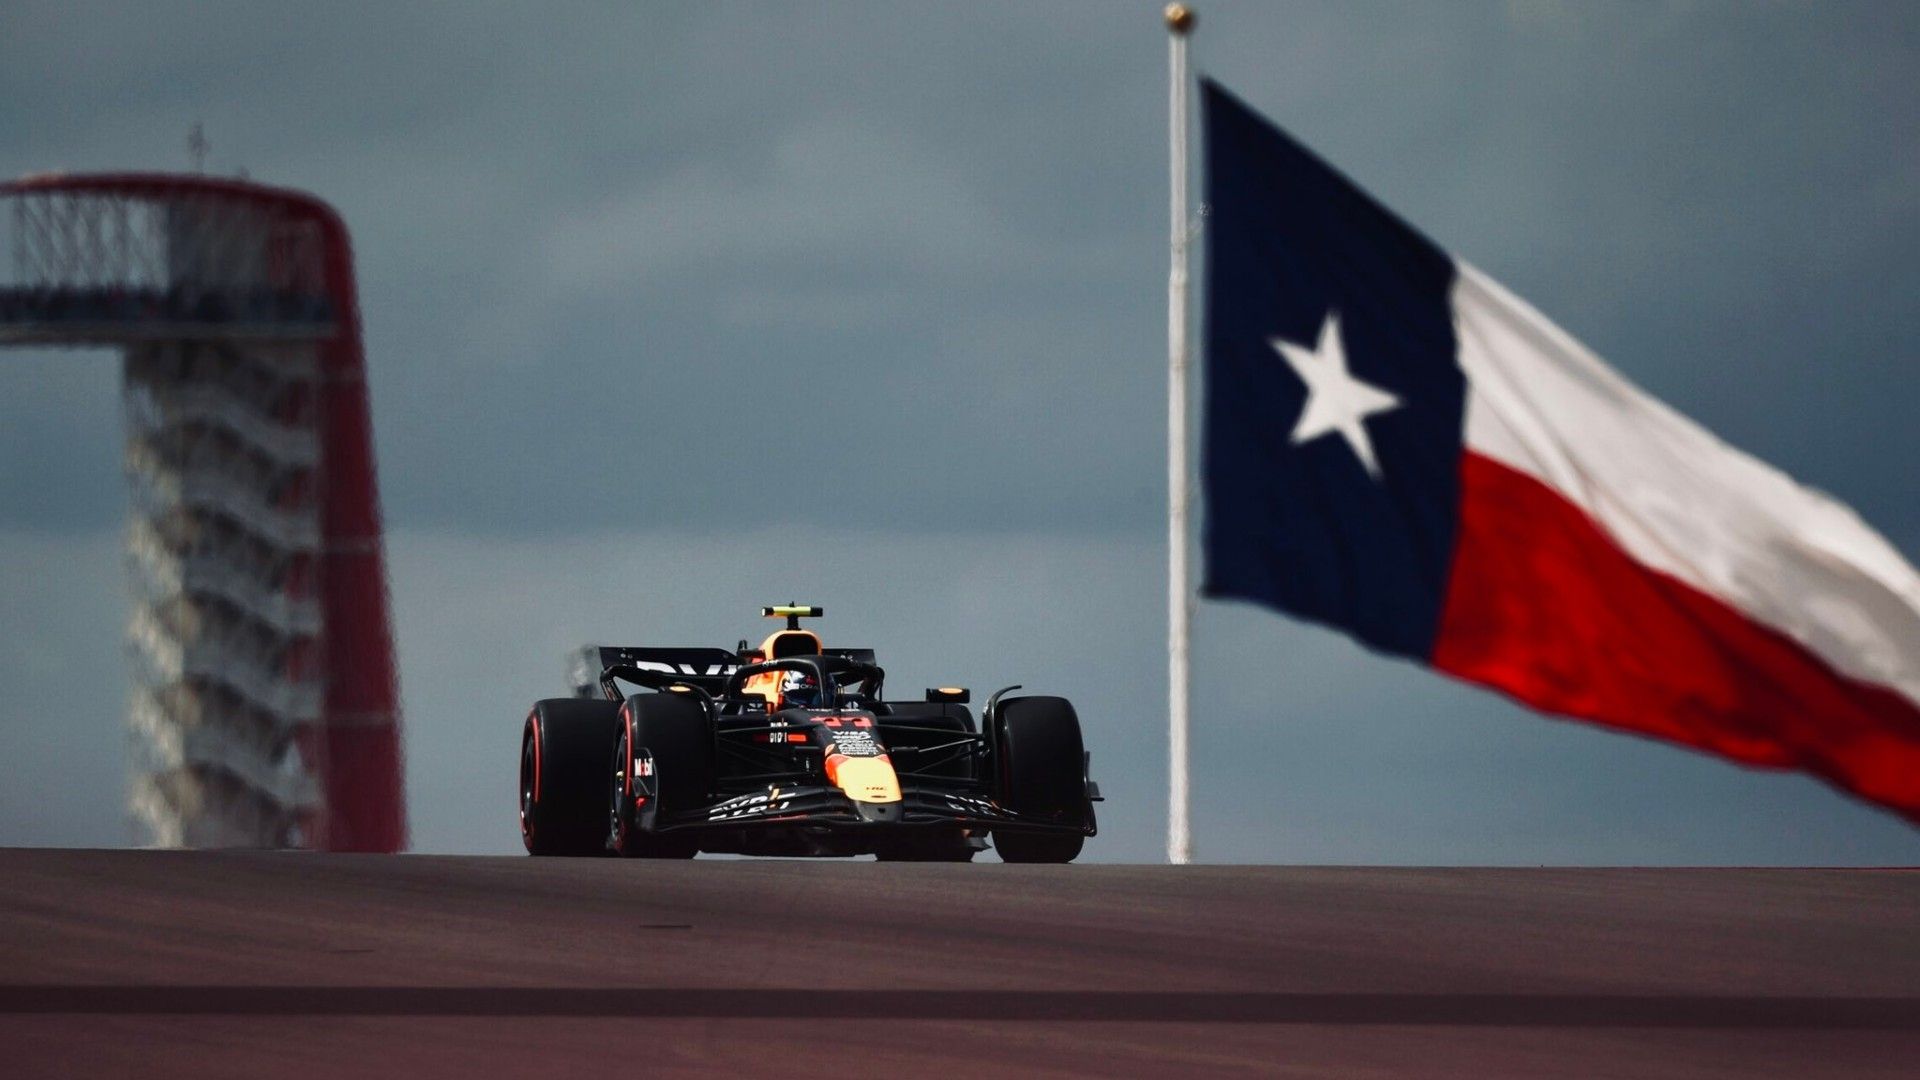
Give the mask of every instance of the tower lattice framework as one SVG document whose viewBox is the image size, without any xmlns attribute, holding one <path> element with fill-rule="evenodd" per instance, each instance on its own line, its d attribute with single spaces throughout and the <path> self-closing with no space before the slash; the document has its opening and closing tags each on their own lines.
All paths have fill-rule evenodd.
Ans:
<svg viewBox="0 0 1920 1080">
<path fill-rule="evenodd" d="M 134 597 L 128 632 L 135 676 L 128 719 L 138 748 L 128 804 L 148 841 L 165 846 L 251 846 L 393 851 L 405 845 L 402 748 L 364 361 L 348 235 L 332 208 L 304 193 L 200 176 L 113 174 L 35 177 L 0 186 L 12 277 L 0 286 L 0 344 L 109 345 L 123 350 L 126 473 L 133 498 L 126 547 Z"/>
</svg>

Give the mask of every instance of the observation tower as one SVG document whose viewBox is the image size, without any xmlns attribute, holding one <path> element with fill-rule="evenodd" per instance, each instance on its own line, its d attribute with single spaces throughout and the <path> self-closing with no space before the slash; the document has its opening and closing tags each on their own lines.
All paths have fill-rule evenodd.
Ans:
<svg viewBox="0 0 1920 1080">
<path fill-rule="evenodd" d="M 126 472 L 133 500 L 125 547 L 135 595 L 128 631 L 135 675 L 128 718 L 138 748 L 128 804 L 147 841 L 160 846 L 306 847 L 334 851 L 396 851 L 405 845 L 402 744 L 364 359 L 348 233 L 334 209 L 306 193 L 199 175 L 125 173 L 35 176 L 0 185 L 0 345 L 113 346 L 122 354 Z"/>
</svg>

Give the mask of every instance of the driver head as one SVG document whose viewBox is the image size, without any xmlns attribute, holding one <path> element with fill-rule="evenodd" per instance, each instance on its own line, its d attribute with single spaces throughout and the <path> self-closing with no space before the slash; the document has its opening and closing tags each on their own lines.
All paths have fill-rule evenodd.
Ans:
<svg viewBox="0 0 1920 1080">
<path fill-rule="evenodd" d="M 819 703 L 820 689 L 816 678 L 811 673 L 790 670 L 783 673 L 781 688 L 782 707 L 815 708 Z"/>
</svg>

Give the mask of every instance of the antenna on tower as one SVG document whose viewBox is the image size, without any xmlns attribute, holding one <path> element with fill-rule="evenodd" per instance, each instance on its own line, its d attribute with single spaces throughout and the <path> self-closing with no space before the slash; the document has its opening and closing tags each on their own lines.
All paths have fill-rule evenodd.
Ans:
<svg viewBox="0 0 1920 1080">
<path fill-rule="evenodd" d="M 191 126 L 188 138 L 188 146 L 193 172 L 203 173 L 209 145 L 201 122 L 195 121 Z"/>
</svg>

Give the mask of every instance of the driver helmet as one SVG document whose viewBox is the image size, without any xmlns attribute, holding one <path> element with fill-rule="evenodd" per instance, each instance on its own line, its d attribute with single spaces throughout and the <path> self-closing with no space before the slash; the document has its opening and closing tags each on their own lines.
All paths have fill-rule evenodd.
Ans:
<svg viewBox="0 0 1920 1080">
<path fill-rule="evenodd" d="M 804 671 L 790 670 L 783 673 L 781 688 L 782 707 L 814 708 L 818 706 L 820 691 L 818 680 L 810 673 Z"/>
</svg>

